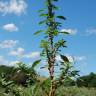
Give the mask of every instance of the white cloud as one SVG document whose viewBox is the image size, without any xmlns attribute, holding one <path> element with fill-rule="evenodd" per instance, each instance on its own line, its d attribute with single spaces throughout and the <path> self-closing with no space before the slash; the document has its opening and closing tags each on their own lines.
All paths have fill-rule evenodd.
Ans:
<svg viewBox="0 0 96 96">
<path fill-rule="evenodd" d="M 87 57 L 85 56 L 74 56 L 67 54 L 66 55 L 66 56 L 69 60 L 71 62 L 76 62 L 74 61 L 78 62 L 81 62 L 87 59 Z"/>
<path fill-rule="evenodd" d="M 78 32 L 77 31 L 76 29 L 61 29 L 61 32 L 68 32 L 70 34 L 74 35 Z"/>
<path fill-rule="evenodd" d="M 86 35 L 96 35 L 96 28 L 90 28 L 86 30 Z"/>
<path fill-rule="evenodd" d="M 56 57 L 57 62 L 58 61 L 62 61 L 61 57 L 58 55 Z"/>
<path fill-rule="evenodd" d="M 74 62 L 74 57 L 70 55 L 66 55 L 68 59 L 70 62 Z"/>
<path fill-rule="evenodd" d="M 11 14 L 14 13 L 12 14 L 20 15 L 25 12 L 26 8 L 27 8 L 27 4 L 26 4 L 25 0 L 10 0 L 6 1 L 0 1 L 0 12 L 4 14 L 2 15 L 5 15 L 9 13 L 10 14 Z"/>
<path fill-rule="evenodd" d="M 19 30 L 17 26 L 15 24 L 11 23 L 9 24 L 7 24 L 3 26 L 3 29 L 9 32 L 15 32 Z"/>
<path fill-rule="evenodd" d="M 25 54 L 24 57 L 26 58 L 36 58 L 40 57 L 40 52 L 32 52 L 28 54 Z"/>
<path fill-rule="evenodd" d="M 22 48 L 20 47 L 15 50 L 11 50 L 13 51 L 9 52 L 9 55 L 16 56 L 23 56 L 24 55 L 24 51 L 26 51 Z"/>
<path fill-rule="evenodd" d="M 18 40 L 3 40 L 5 41 L 1 41 L 0 44 L 0 48 L 11 48 L 15 46 L 18 42 Z"/>
<path fill-rule="evenodd" d="M 77 61 L 83 61 L 87 59 L 87 57 L 85 56 L 74 56 L 74 59 Z"/>
<path fill-rule="evenodd" d="M 9 53 L 10 56 L 20 56 L 22 58 L 31 59 L 40 58 L 40 52 L 38 51 L 31 52 L 29 53 L 25 53 L 25 49 L 20 47 L 14 50 L 11 50 Z"/>
<path fill-rule="evenodd" d="M 17 66 L 15 65 L 21 61 L 10 61 L 9 64 L 11 66 Z"/>
<path fill-rule="evenodd" d="M 1 56 L 0 57 L 0 65 L 8 65 L 8 61 L 3 58 L 5 57 Z"/>
<path fill-rule="evenodd" d="M 19 63 L 19 61 L 10 61 L 6 59 L 2 56 L 0 56 L 0 65 L 11 66 L 16 66 L 17 63 Z"/>
</svg>

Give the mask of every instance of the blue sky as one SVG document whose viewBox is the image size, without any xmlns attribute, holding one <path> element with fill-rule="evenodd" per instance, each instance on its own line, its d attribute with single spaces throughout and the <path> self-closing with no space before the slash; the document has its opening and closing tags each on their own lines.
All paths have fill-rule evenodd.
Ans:
<svg viewBox="0 0 96 96">
<path fill-rule="evenodd" d="M 7 65 L 13 65 L 20 60 L 20 61 L 24 61 L 26 63 L 30 63 L 39 58 L 39 55 L 41 50 L 39 47 L 39 43 L 42 38 L 42 34 L 39 36 L 34 36 L 33 33 L 39 29 L 41 29 L 44 27 L 40 27 L 38 24 L 38 23 L 41 19 L 38 15 L 38 10 L 44 8 L 44 4 L 45 0 L 0 0 L 0 64 Z M 69 32 L 70 34 L 69 36 L 63 37 L 67 40 L 67 44 L 68 48 L 64 49 L 62 49 L 64 54 L 65 54 L 71 58 L 72 56 L 75 57 L 76 62 L 75 67 L 80 70 L 80 74 L 82 75 L 87 74 L 91 72 L 96 72 L 96 60 L 95 62 L 96 56 L 96 24 L 95 20 L 96 16 L 96 0 L 59 0 L 59 2 L 55 4 L 58 5 L 60 8 L 61 9 L 57 12 L 56 13 L 60 15 L 64 15 L 67 19 L 66 21 L 62 22 L 63 26 L 61 29 L 61 30 L 65 30 Z"/>
</svg>

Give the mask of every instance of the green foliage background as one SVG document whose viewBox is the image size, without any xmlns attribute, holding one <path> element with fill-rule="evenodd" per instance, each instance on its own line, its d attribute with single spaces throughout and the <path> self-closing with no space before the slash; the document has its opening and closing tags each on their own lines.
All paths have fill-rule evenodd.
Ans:
<svg viewBox="0 0 96 96">
<path fill-rule="evenodd" d="M 23 84 L 19 84 L 15 82 L 14 81 L 11 85 L 10 83 L 10 78 L 9 80 L 7 79 L 6 81 L 6 77 L 5 77 L 0 78 L 0 83 L 2 83 L 2 79 L 4 84 L 2 84 L 4 85 L 0 84 L 0 96 L 48 96 L 48 93 L 50 89 L 50 79 L 45 77 L 39 76 L 37 74 L 37 78 L 35 78 L 36 80 L 34 81 L 34 78 L 32 78 L 33 83 L 31 84 L 27 83 L 29 82 L 25 82 L 25 83 L 23 86 Z M 77 78 L 77 80 L 65 80 L 65 82 L 57 88 L 56 95 L 57 96 L 96 96 L 96 75 L 95 73 L 91 73 L 88 75 Z M 0 77 L 1 77 L 1 73 L 4 73 L 8 74 L 6 75 L 7 77 L 9 73 L 11 75 L 13 75 L 12 71 L 13 71 L 12 69 L 16 70 L 14 71 L 15 75 L 16 75 L 17 68 L 15 69 L 14 67 L 0 66 L 0 71 L 1 69 Z M 23 68 L 21 70 L 23 71 L 25 67 L 23 65 Z M 5 86 L 9 83 L 10 84 L 9 86 Z M 27 75 L 27 70 L 24 75 L 24 77 L 26 73 Z M 90 86 L 85 86 L 87 84 Z M 17 75 L 20 76 L 21 72 L 20 74 Z M 28 85 L 26 87 L 25 84 Z M 28 68 L 30 69 L 29 66 Z M 2 69 L 3 67 L 3 70 L 1 70 Z M 28 79 L 25 80 L 27 81 Z M 22 79 L 24 79 L 23 77 Z M 7 73 L 6 72 L 7 70 Z"/>
</svg>

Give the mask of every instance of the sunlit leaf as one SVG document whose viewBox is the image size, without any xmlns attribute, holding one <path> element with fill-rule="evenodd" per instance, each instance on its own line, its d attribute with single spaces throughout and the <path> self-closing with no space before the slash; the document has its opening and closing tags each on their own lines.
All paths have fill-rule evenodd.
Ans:
<svg viewBox="0 0 96 96">
<path fill-rule="evenodd" d="M 32 68 L 36 67 L 39 63 L 40 63 L 41 59 L 38 59 L 40 60 L 36 60 L 34 63 L 33 61 Z"/>
<path fill-rule="evenodd" d="M 38 24 L 40 25 L 46 22 L 44 19 L 42 22 L 41 20 Z"/>
<path fill-rule="evenodd" d="M 53 9 L 58 10 L 59 8 L 57 6 L 53 5 L 53 7 L 52 5 Z"/>
<path fill-rule="evenodd" d="M 39 30 L 35 32 L 34 35 L 41 34 L 39 33 L 43 32 L 43 30 Z"/>
<path fill-rule="evenodd" d="M 44 17 L 49 15 L 47 14 L 42 13 L 42 14 L 39 15 L 42 16 Z"/>
<path fill-rule="evenodd" d="M 79 75 L 79 73 L 78 75 L 79 71 L 75 70 L 71 72 L 71 76 L 74 76 Z"/>
</svg>

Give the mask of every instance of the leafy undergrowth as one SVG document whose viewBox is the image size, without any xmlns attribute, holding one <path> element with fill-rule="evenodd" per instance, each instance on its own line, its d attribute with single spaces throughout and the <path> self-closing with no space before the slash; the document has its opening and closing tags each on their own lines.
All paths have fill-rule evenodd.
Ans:
<svg viewBox="0 0 96 96">
<path fill-rule="evenodd" d="M 16 86 L 11 89 L 13 89 L 13 93 L 11 92 L 10 92 L 7 94 L 3 93 L 4 89 L 0 89 L 0 96 L 49 96 L 47 94 L 48 88 L 47 90 L 46 88 L 47 91 L 45 92 L 46 91 L 39 86 L 38 87 L 38 83 L 37 85 L 31 86 L 25 88 L 21 86 Z M 56 96 L 96 96 L 96 89 L 94 88 L 89 88 L 89 89 L 84 87 L 80 88 L 76 87 L 59 87 L 56 93 Z M 12 94 L 15 92 L 15 95 Z"/>
</svg>

